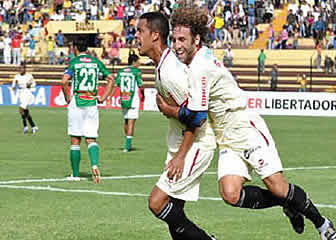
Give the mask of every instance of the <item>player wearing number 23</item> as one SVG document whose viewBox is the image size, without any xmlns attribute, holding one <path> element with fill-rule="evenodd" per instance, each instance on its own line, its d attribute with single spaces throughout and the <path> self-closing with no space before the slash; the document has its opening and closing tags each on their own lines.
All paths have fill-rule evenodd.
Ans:
<svg viewBox="0 0 336 240">
<path fill-rule="evenodd" d="M 81 138 L 85 137 L 88 146 L 88 150 L 92 171 L 93 179 L 95 183 L 100 183 L 100 173 L 98 169 L 99 165 L 99 147 L 96 138 L 98 137 L 99 121 L 99 115 L 97 105 L 97 103 L 103 103 L 112 91 L 114 84 L 114 79 L 112 74 L 107 69 L 102 62 L 97 59 L 86 54 L 87 48 L 87 43 L 85 39 L 79 39 L 74 44 L 77 57 L 71 60 L 67 69 L 66 70 L 62 79 L 62 90 L 66 101 L 69 105 L 68 108 L 68 133 L 71 137 L 70 160 L 73 173 L 70 180 L 79 180 L 80 146 Z M 102 97 L 98 97 L 98 81 L 101 74 L 108 82 L 106 86 L 105 91 Z M 71 88 L 71 93 L 69 96 L 68 85 L 70 79 L 72 79 Z"/>
</svg>

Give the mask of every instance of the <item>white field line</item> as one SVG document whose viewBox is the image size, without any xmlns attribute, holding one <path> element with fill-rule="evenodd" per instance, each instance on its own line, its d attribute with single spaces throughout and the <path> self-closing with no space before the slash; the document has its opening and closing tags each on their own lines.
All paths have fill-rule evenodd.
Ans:
<svg viewBox="0 0 336 240">
<path fill-rule="evenodd" d="M 124 196 L 135 197 L 148 197 L 148 194 L 135 193 L 119 192 L 110 192 L 93 190 L 81 189 L 69 189 L 59 188 L 48 186 L 26 186 L 10 185 L 6 185 L 0 184 L 0 188 L 15 189 L 33 190 L 42 191 L 58 192 L 73 193 L 92 193 L 102 195 Z M 328 204 L 315 204 L 317 207 L 322 208 L 329 208 L 336 209 L 336 205 Z M 222 199 L 217 197 L 200 197 L 200 200 L 217 201 L 222 201 Z"/>
<path fill-rule="evenodd" d="M 0 185 L 7 184 L 31 183 L 52 182 L 62 182 L 71 181 L 66 178 L 52 178 L 50 179 L 30 179 L 16 180 L 0 181 Z M 142 175 L 138 175 L 120 176 L 112 176 L 102 177 L 103 180 L 118 180 L 131 179 L 152 178 L 158 177 L 161 175 L 157 174 L 146 174 Z M 313 170 L 332 169 L 336 169 L 336 166 L 315 166 L 311 167 L 302 167 L 288 168 L 284 168 L 284 171 L 308 170 Z M 204 174 L 209 175 L 214 175 L 218 173 L 216 172 L 207 172 Z M 89 180 L 89 178 L 87 178 L 81 177 L 81 180 Z"/>
</svg>

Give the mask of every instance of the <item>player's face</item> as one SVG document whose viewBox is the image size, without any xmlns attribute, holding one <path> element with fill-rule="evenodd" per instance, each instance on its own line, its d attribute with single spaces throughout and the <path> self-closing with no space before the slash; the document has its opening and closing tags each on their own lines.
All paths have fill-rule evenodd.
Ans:
<svg viewBox="0 0 336 240">
<path fill-rule="evenodd" d="M 174 48 L 176 54 L 180 61 L 186 64 L 190 64 L 196 51 L 197 51 L 197 47 L 199 46 L 200 40 L 199 35 L 197 35 L 194 39 L 192 36 L 190 28 L 183 26 L 178 26 L 173 29 L 173 50 Z"/>
<path fill-rule="evenodd" d="M 150 53 L 153 49 L 153 38 L 152 33 L 148 27 L 146 19 L 141 19 L 138 24 L 137 27 L 137 29 L 135 35 L 136 42 L 138 46 L 138 50 L 140 55 L 143 56 L 149 56 Z"/>
</svg>

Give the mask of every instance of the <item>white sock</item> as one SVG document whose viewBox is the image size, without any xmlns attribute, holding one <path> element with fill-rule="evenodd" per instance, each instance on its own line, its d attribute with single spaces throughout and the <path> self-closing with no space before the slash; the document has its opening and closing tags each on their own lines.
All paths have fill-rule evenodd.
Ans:
<svg viewBox="0 0 336 240">
<path fill-rule="evenodd" d="M 330 222 L 326 217 L 325 220 L 324 224 L 320 227 L 318 229 L 319 232 L 323 232 L 327 231 L 328 228 L 330 224 Z"/>
</svg>

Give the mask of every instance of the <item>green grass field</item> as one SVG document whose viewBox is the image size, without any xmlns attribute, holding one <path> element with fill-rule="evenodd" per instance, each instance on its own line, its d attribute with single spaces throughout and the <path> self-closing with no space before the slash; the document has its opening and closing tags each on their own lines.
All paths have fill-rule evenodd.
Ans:
<svg viewBox="0 0 336 240">
<path fill-rule="evenodd" d="M 0 206 L 0 239 L 21 240 L 51 240 L 55 239 L 84 240 L 166 240 L 170 239 L 166 225 L 152 216 L 147 207 L 147 197 L 163 168 L 166 151 L 165 139 L 167 120 L 158 113 L 143 112 L 137 123 L 134 144 L 136 151 L 123 154 L 122 114 L 118 111 L 108 110 L 100 110 L 101 125 L 99 142 L 101 147 L 101 171 L 103 176 L 111 179 L 103 179 L 101 185 L 94 185 L 91 181 L 67 182 L 59 180 L 70 174 L 69 153 L 69 138 L 66 134 L 66 109 L 31 108 L 31 112 L 40 130 L 36 135 L 29 134 L 23 135 L 21 121 L 16 107 L 0 107 L 0 114 L 0 161 L 1 165 L 0 188 L 1 195 Z M 289 180 L 303 186 L 315 203 L 319 204 L 321 212 L 336 222 L 336 183 L 335 142 L 336 125 L 334 118 L 286 117 L 265 117 L 277 143 L 284 167 L 289 169 L 284 172 Z M 230 207 L 220 200 L 217 188 L 216 174 L 217 164 L 215 159 L 202 180 L 200 197 L 210 197 L 214 200 L 204 200 L 186 204 L 186 212 L 191 219 L 219 239 L 277 240 L 318 239 L 318 235 L 310 222 L 306 221 L 306 232 L 302 235 L 298 235 L 293 232 L 287 219 L 279 207 L 266 210 L 249 210 Z M 82 144 L 81 176 L 91 178 L 85 145 Z M 253 184 L 263 184 L 256 176 Z M 148 175 L 140 178 L 126 177 L 135 175 Z M 331 168 L 318 168 L 331 165 Z M 34 179 L 38 181 L 28 181 Z"/>
</svg>

